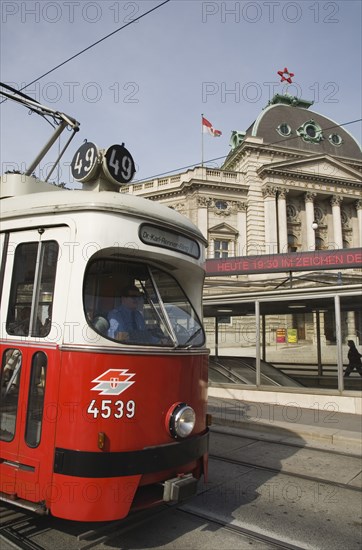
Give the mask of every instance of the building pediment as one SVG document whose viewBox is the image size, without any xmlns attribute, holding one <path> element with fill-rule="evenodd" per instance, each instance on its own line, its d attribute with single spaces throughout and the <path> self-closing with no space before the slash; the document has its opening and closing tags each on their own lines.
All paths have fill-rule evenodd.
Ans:
<svg viewBox="0 0 362 550">
<path fill-rule="evenodd" d="M 259 168 L 258 173 L 262 179 L 271 174 L 280 176 L 284 176 L 313 180 L 326 181 L 340 183 L 362 184 L 362 174 L 342 161 L 326 155 L 316 156 L 295 160 L 270 163 Z"/>
<path fill-rule="evenodd" d="M 226 236 L 226 235 L 231 236 L 229 235 L 237 236 L 238 232 L 235 228 L 230 225 L 226 223 L 221 223 L 209 228 L 209 232 L 213 234 L 217 234 L 221 236 L 223 235 Z"/>
</svg>

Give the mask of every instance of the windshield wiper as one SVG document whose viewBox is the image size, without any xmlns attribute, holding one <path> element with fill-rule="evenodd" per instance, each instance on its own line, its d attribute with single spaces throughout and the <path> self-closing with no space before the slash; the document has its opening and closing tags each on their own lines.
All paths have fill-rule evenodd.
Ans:
<svg viewBox="0 0 362 550">
<path fill-rule="evenodd" d="M 192 340 L 194 340 L 202 331 L 202 327 L 198 327 L 200 328 L 188 338 L 188 340 L 180 347 L 190 348 L 192 344 L 191 345 Z"/>
<path fill-rule="evenodd" d="M 146 298 L 152 309 L 155 315 L 158 320 L 160 327 L 164 327 L 166 331 L 168 336 L 175 347 L 177 347 L 177 343 L 174 338 L 172 333 L 163 319 L 156 307 L 145 285 L 144 285 L 143 281 L 139 281 Z"/>
</svg>

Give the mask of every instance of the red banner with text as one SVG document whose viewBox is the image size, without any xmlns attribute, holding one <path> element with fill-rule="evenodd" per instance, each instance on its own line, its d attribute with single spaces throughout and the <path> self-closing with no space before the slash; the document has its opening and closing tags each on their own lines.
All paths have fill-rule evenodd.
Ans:
<svg viewBox="0 0 362 550">
<path fill-rule="evenodd" d="M 362 268 L 362 248 L 354 248 L 352 249 L 326 250 L 321 250 L 310 252 L 297 252 L 282 254 L 252 256 L 234 257 L 219 259 L 210 259 L 206 260 L 206 276 L 237 275 L 276 272 L 284 272 L 307 271 L 354 268 Z"/>
</svg>

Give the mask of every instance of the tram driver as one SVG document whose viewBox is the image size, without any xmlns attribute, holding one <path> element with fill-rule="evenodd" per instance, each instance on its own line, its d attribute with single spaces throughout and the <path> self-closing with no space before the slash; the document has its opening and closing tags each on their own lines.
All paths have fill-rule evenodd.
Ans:
<svg viewBox="0 0 362 550">
<path fill-rule="evenodd" d="M 144 302 L 143 295 L 135 285 L 126 288 L 122 293 L 120 306 L 110 311 L 108 315 L 109 326 L 108 333 L 108 337 L 118 340 L 125 343 L 152 344 L 163 344 L 168 342 L 167 339 L 156 337 L 148 330 L 142 313 Z"/>
</svg>

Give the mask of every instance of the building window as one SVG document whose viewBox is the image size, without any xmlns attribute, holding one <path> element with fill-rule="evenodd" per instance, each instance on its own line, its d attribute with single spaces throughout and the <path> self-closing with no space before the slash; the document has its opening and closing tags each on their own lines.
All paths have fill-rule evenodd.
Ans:
<svg viewBox="0 0 362 550">
<path fill-rule="evenodd" d="M 217 258 L 227 258 L 229 255 L 229 241 L 223 240 L 214 240 L 214 257 Z"/>
<path fill-rule="evenodd" d="M 232 320 L 231 316 L 221 316 L 219 317 L 218 318 L 218 324 L 223 324 L 232 325 Z"/>
<path fill-rule="evenodd" d="M 285 123 L 281 123 L 277 128 L 278 133 L 283 136 L 288 136 L 292 134 L 291 128 L 288 124 L 284 122 Z"/>
<path fill-rule="evenodd" d="M 305 129 L 306 134 L 311 138 L 315 138 L 317 134 L 317 130 L 315 126 L 311 124 L 310 124 L 306 126 Z"/>
<path fill-rule="evenodd" d="M 335 146 L 340 146 L 343 142 L 343 141 L 340 135 L 335 133 L 333 134 L 331 134 L 328 138 L 331 144 Z"/>
<path fill-rule="evenodd" d="M 228 205 L 226 201 L 222 200 L 218 200 L 216 201 L 215 202 L 215 207 L 219 210 L 226 210 L 228 207 Z"/>
<path fill-rule="evenodd" d="M 310 120 L 305 123 L 300 127 L 298 128 L 297 133 L 305 141 L 311 143 L 318 143 L 324 139 L 322 130 L 321 126 L 314 121 L 315 120 Z"/>
<path fill-rule="evenodd" d="M 292 234 L 288 234 L 288 252 L 296 252 L 298 249 L 298 242 L 296 237 Z"/>
</svg>

